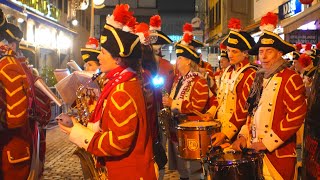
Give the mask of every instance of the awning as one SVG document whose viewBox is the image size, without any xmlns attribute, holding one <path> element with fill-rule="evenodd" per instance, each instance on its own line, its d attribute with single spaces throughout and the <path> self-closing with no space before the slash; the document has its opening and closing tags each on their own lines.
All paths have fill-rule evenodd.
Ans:
<svg viewBox="0 0 320 180">
<path fill-rule="evenodd" d="M 19 5 L 10 1 L 6 0 L 8 1 L 4 1 L 1 3 L 10 9 L 14 10 L 12 11 L 18 11 L 16 12 L 21 13 L 23 12 L 27 14 L 27 18 L 30 18 L 40 23 L 45 24 L 49 26 L 53 27 L 65 32 L 73 35 L 74 36 L 78 34 L 76 31 L 72 30 L 65 26 L 48 18 L 37 14 L 33 12 L 27 8 L 25 12 L 24 7 L 23 5 Z"/>
<path fill-rule="evenodd" d="M 284 34 L 290 33 L 291 32 L 295 30 L 301 26 L 312 21 L 314 21 L 320 18 L 320 3 L 318 3 L 306 9 L 302 12 L 295 16 L 282 20 L 281 23 L 280 23 L 283 28 Z"/>
</svg>

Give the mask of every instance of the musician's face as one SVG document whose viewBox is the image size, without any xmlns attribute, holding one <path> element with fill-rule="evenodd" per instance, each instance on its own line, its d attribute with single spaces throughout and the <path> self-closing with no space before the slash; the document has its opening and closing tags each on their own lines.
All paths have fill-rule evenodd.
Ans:
<svg viewBox="0 0 320 180">
<path fill-rule="evenodd" d="M 270 69 L 273 65 L 274 64 L 281 59 L 282 56 L 282 52 L 272 47 L 260 47 L 259 50 L 259 59 L 263 68 L 266 69 Z"/>
<path fill-rule="evenodd" d="M 176 66 L 179 72 L 182 73 L 185 71 L 189 71 L 190 70 L 190 66 L 191 60 L 182 56 L 180 56 L 177 58 L 176 65 Z"/>
<path fill-rule="evenodd" d="M 92 61 L 94 60 L 90 61 L 91 60 L 87 61 L 84 65 L 85 71 L 96 71 L 99 67 L 99 65 L 97 61 Z"/>
<path fill-rule="evenodd" d="M 227 68 L 230 64 L 229 60 L 227 58 L 223 57 L 220 59 L 220 65 L 222 69 L 223 69 Z"/>
<path fill-rule="evenodd" d="M 106 49 L 102 48 L 101 49 L 101 53 L 99 54 L 97 58 L 98 58 L 100 64 L 100 68 L 101 72 L 103 72 L 107 73 L 112 70 L 119 66 L 119 65 L 116 64 L 116 61 Z"/>
<path fill-rule="evenodd" d="M 247 54 L 243 51 L 240 50 L 236 48 L 234 48 L 227 46 L 227 51 L 230 62 L 230 64 L 234 65 L 238 64 L 244 60 L 247 56 Z"/>
</svg>

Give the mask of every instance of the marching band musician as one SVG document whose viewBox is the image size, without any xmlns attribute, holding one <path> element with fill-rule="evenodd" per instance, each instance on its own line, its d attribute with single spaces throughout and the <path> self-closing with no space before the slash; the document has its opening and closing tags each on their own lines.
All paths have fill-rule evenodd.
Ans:
<svg viewBox="0 0 320 180">
<path fill-rule="evenodd" d="M 98 57 L 101 71 L 105 73 L 108 80 L 98 100 L 97 105 L 90 121 L 99 125 L 99 131 L 92 131 L 78 123 L 73 119 L 73 127 L 67 127 L 59 123 L 61 130 L 69 134 L 69 140 L 94 155 L 99 157 L 98 162 L 107 168 L 107 179 L 127 180 L 128 179 L 157 179 L 156 174 L 157 166 L 154 162 L 153 157 L 151 133 L 149 127 L 150 125 L 146 117 L 144 96 L 142 88 L 142 83 L 137 74 L 140 70 L 141 46 L 138 36 L 122 30 L 123 26 L 132 15 L 127 4 L 120 4 L 115 7 L 112 15 L 107 17 L 107 21 L 101 34 L 100 40 L 101 46 L 101 53 Z"/>
<path fill-rule="evenodd" d="M 0 179 L 8 180 L 11 179 L 27 179 L 31 170 L 31 162 L 33 149 L 32 134 L 28 117 L 28 99 L 29 85 L 24 71 L 16 57 L 15 51 L 12 49 L 16 49 L 17 45 L 14 41 L 20 41 L 24 34 L 15 26 L 6 22 L 6 18 L 0 8 L 0 37 L 1 41 L 0 52 L 1 57 L 0 62 L 0 89 L 1 97 L 0 106 L 1 110 L 0 135 L 0 147 L 2 156 L 0 162 Z M 8 26 L 13 27 L 15 28 L 8 29 Z"/>
<path fill-rule="evenodd" d="M 223 143 L 227 139 L 231 141 L 233 137 L 237 134 L 241 127 L 246 122 L 247 111 L 244 107 L 250 90 L 251 85 L 255 76 L 256 70 L 249 62 L 248 55 L 248 51 L 253 47 L 255 43 L 252 37 L 246 32 L 240 30 L 240 19 L 232 18 L 229 22 L 228 26 L 231 30 L 228 36 L 221 42 L 227 46 L 227 51 L 230 62 L 231 65 L 225 70 L 221 78 L 221 84 L 218 91 L 216 102 L 207 112 L 204 119 L 207 120 L 216 116 L 221 123 L 221 132 L 214 134 L 211 138 L 214 140 L 212 146 L 218 146 Z"/>
<path fill-rule="evenodd" d="M 209 96 L 209 90 L 206 79 L 202 76 L 198 69 L 200 69 L 198 65 L 200 58 L 198 54 L 187 46 L 182 44 L 177 44 L 176 47 L 177 60 L 176 65 L 177 69 L 179 72 L 180 76 L 175 79 L 170 95 L 162 98 L 163 105 L 171 108 L 171 111 L 181 117 L 183 114 L 186 115 L 186 119 L 189 121 L 199 120 L 201 118 L 194 115 L 198 112 L 203 112 L 208 100 Z M 180 175 L 180 179 L 189 179 L 189 172 L 192 176 L 200 167 L 200 163 L 195 161 L 199 166 L 194 165 L 190 165 L 190 169 L 187 168 L 189 162 L 178 157 L 178 151 L 177 147 L 178 145 L 176 133 L 176 129 L 173 129 L 170 135 L 170 139 L 168 143 L 169 169 L 177 169 Z M 178 123 L 178 117 L 174 117 L 175 123 Z M 199 167 L 198 169 L 195 168 Z"/>
<path fill-rule="evenodd" d="M 251 148 L 257 151 L 264 151 L 263 162 L 263 175 L 265 179 L 286 179 L 284 180 L 294 179 L 296 158 L 295 143 L 296 137 L 296 133 L 304 121 L 306 110 L 305 89 L 301 77 L 295 72 L 288 68 L 287 63 L 281 56 L 295 50 L 294 47 L 276 34 L 272 32 L 276 26 L 277 22 L 277 15 L 270 12 L 261 18 L 261 24 L 260 29 L 264 32 L 257 43 L 249 53 L 258 55 L 261 62 L 262 68 L 258 70 L 248 98 L 248 109 L 249 115 L 246 124 L 242 127 L 237 140 L 233 144 L 233 148 L 236 150 L 247 147 Z"/>
<path fill-rule="evenodd" d="M 99 43 L 97 39 L 93 37 L 89 37 L 89 39 L 85 46 L 85 48 L 82 48 L 80 49 L 82 58 L 85 63 L 84 65 L 85 71 L 89 71 L 96 72 L 96 71 L 99 67 L 99 61 L 97 58 L 100 53 L 100 52 L 98 49 Z"/>
<path fill-rule="evenodd" d="M 20 41 L 23 36 L 22 31 L 16 26 L 10 23 L 7 23 L 5 33 L 6 31 L 5 38 L 8 42 L 11 48 L 16 52 L 18 52 L 15 57 L 19 62 L 25 73 L 27 78 L 27 81 L 30 87 L 28 91 L 29 91 L 28 102 L 28 119 L 30 128 L 32 133 L 33 143 L 33 149 L 31 157 L 31 168 L 29 178 L 39 178 L 43 175 L 45 159 L 46 144 L 45 139 L 45 133 L 43 128 L 49 123 L 51 116 L 51 101 L 47 94 L 42 91 L 39 87 L 35 86 L 36 81 L 41 78 L 32 72 L 32 71 L 28 65 L 27 59 L 19 48 Z"/>
<path fill-rule="evenodd" d="M 189 23 L 185 23 L 183 27 L 183 38 L 175 44 L 181 44 L 188 45 L 189 48 L 195 51 L 196 51 L 196 48 L 199 48 L 204 47 L 204 44 L 201 42 L 195 39 L 194 40 L 193 32 L 192 34 L 193 29 L 192 25 Z M 206 62 L 202 59 L 202 55 L 200 53 L 200 60 L 198 64 L 199 66 L 199 70 L 202 74 L 207 80 L 208 85 L 212 93 L 215 93 L 216 91 L 217 86 L 215 82 L 214 71 L 213 73 L 213 68 L 210 63 Z M 210 95 L 211 96 L 214 94 Z"/>
</svg>

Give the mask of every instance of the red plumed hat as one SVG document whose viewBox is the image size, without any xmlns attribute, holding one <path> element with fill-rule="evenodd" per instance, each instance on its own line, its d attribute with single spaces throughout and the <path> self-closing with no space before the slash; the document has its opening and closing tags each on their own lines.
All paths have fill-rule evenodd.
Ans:
<svg viewBox="0 0 320 180">
<path fill-rule="evenodd" d="M 229 29 L 235 31 L 239 32 L 241 29 L 241 23 L 240 19 L 235 18 L 231 18 L 229 21 L 228 26 Z"/>
<path fill-rule="evenodd" d="M 93 37 L 89 37 L 89 39 L 86 44 L 85 47 L 88 48 L 97 49 L 99 45 L 99 43 L 97 39 Z"/>
<path fill-rule="evenodd" d="M 267 31 L 274 32 L 272 31 L 276 28 L 278 21 L 278 16 L 274 13 L 272 12 L 268 12 L 266 15 L 261 18 L 260 26 L 260 30 L 262 31 L 266 30 Z"/>
<path fill-rule="evenodd" d="M 299 58 L 298 61 L 304 69 L 306 67 L 309 66 L 312 62 L 312 60 L 310 56 L 306 54 L 302 54 Z"/>
<path fill-rule="evenodd" d="M 305 51 L 310 51 L 312 46 L 312 44 L 310 43 L 306 43 L 305 47 Z"/>
<path fill-rule="evenodd" d="M 145 23 L 140 23 L 135 26 L 135 31 L 136 35 L 138 35 L 140 39 L 140 41 L 141 43 L 146 45 L 149 44 L 150 44 L 149 39 L 149 25 Z"/>
<path fill-rule="evenodd" d="M 193 39 L 193 35 L 192 33 L 193 29 L 191 24 L 189 23 L 185 23 L 183 27 L 183 33 L 182 44 L 187 45 L 189 45 Z"/>
<path fill-rule="evenodd" d="M 130 20 L 133 15 L 133 12 L 130 12 L 129 9 L 129 5 L 127 4 L 119 4 L 121 5 L 116 5 L 116 6 L 113 12 L 114 20 L 123 24 L 124 25 Z"/>
<path fill-rule="evenodd" d="M 162 25 L 161 17 L 159 15 L 155 15 L 151 17 L 149 22 L 150 26 L 150 30 L 156 30 L 160 31 L 161 29 L 161 23 Z"/>
<path fill-rule="evenodd" d="M 137 25 L 136 18 L 133 16 L 132 16 L 123 28 L 123 31 L 129 32 L 133 32 L 136 30 L 134 30 L 136 23 Z"/>
<path fill-rule="evenodd" d="M 192 34 L 193 29 L 191 24 L 189 23 L 185 23 L 183 27 L 183 31 L 184 33 L 187 32 L 191 32 Z"/>
<path fill-rule="evenodd" d="M 299 51 L 302 49 L 302 44 L 300 43 L 298 43 L 294 46 L 296 46 L 296 50 Z"/>
</svg>

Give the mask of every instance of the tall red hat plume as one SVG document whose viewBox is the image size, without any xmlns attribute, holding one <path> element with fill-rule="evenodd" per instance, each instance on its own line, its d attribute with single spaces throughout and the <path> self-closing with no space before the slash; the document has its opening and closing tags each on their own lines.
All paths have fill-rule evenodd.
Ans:
<svg viewBox="0 0 320 180">
<path fill-rule="evenodd" d="M 302 54 L 299 58 L 298 61 L 301 65 L 303 68 L 304 68 L 310 65 L 312 61 L 310 56 L 306 54 Z"/>
<path fill-rule="evenodd" d="M 264 30 L 272 32 L 276 27 L 278 22 L 278 16 L 276 14 L 272 12 L 268 12 L 266 15 L 261 18 L 260 27 L 260 29 L 263 31 Z"/>
<path fill-rule="evenodd" d="M 114 20 L 119 22 L 123 24 L 124 25 L 130 20 L 133 15 L 133 12 L 130 12 L 129 9 L 129 5 L 127 4 L 119 4 L 121 5 L 116 5 L 116 6 L 113 12 Z"/>
<path fill-rule="evenodd" d="M 306 43 L 305 47 L 305 51 L 307 51 L 311 50 L 312 44 L 310 43 Z"/>
<path fill-rule="evenodd" d="M 299 51 L 302 49 L 302 44 L 300 43 L 298 43 L 294 46 L 296 46 L 296 50 Z"/>
<path fill-rule="evenodd" d="M 240 31 L 241 29 L 241 23 L 240 19 L 235 18 L 231 18 L 228 23 L 228 28 L 231 30 L 236 31 Z"/>
<path fill-rule="evenodd" d="M 161 23 L 162 25 L 161 17 L 159 15 L 155 15 L 151 17 L 149 22 L 150 26 L 150 30 L 159 30 L 160 32 L 161 28 Z"/>
<path fill-rule="evenodd" d="M 97 39 L 93 37 L 89 37 L 89 38 L 85 46 L 87 48 L 97 49 L 99 45 L 99 43 Z"/>
</svg>

